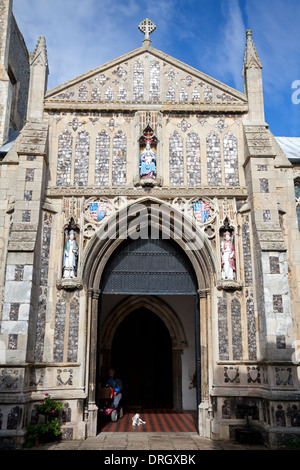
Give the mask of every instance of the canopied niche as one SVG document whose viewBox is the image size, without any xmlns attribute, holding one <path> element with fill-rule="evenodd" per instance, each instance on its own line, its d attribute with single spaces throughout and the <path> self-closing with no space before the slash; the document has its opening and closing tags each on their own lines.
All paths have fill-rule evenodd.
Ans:
<svg viewBox="0 0 300 470">
<path fill-rule="evenodd" d="M 139 140 L 140 164 L 139 171 L 140 169 L 140 180 L 141 184 L 146 185 L 152 185 L 156 184 L 157 174 L 157 165 L 156 161 L 157 147 L 157 139 L 150 125 L 148 125 L 144 130 L 142 135 Z"/>
</svg>

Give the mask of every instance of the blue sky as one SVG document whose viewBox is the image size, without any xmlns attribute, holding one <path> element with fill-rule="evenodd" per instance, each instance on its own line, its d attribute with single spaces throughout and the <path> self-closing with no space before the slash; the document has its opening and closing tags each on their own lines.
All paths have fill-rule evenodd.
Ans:
<svg viewBox="0 0 300 470">
<path fill-rule="evenodd" d="M 300 79 L 300 0 L 79 0 L 13 0 L 13 8 L 16 19 L 25 39 L 29 52 L 33 50 L 39 35 L 45 35 L 47 43 L 50 72 L 48 87 L 50 89 L 82 74 L 141 46 L 143 37 L 138 28 L 138 24 L 148 16 L 156 25 L 157 29 L 151 36 L 154 47 L 243 92 L 242 70 L 245 44 L 245 29 L 252 29 L 254 41 L 263 66 L 263 78 L 266 120 L 275 136 L 300 136 L 300 104 L 292 103 L 292 96 L 295 91 L 292 87 L 293 82 Z"/>
</svg>

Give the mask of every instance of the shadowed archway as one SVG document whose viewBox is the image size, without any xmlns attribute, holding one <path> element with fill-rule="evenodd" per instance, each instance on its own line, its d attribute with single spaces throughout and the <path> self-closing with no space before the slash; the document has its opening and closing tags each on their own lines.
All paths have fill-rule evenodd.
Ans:
<svg viewBox="0 0 300 470">
<path fill-rule="evenodd" d="M 101 325 L 101 332 L 100 339 L 102 359 L 101 369 L 107 371 L 114 359 L 112 352 L 113 347 L 113 343 L 116 333 L 123 323 L 132 313 L 144 311 L 150 312 L 161 322 L 155 321 L 156 324 L 161 323 L 167 333 L 168 339 L 170 342 L 169 352 L 171 352 L 172 386 L 172 406 L 174 410 L 182 410 L 182 365 L 181 358 L 183 351 L 188 345 L 182 323 L 174 311 L 164 302 L 160 299 L 154 296 L 129 296 L 126 300 L 121 302 L 117 307 L 110 312 Z M 139 355 L 139 344 L 143 342 L 143 335 L 146 325 L 141 317 L 141 322 L 139 323 L 138 336 L 135 340 L 135 353 Z M 155 331 L 152 324 L 149 329 L 148 346 L 151 351 L 155 349 L 159 350 L 159 345 L 156 341 Z M 99 369 L 99 376 L 103 375 Z"/>
<path fill-rule="evenodd" d="M 146 408 L 173 408 L 173 377 L 172 354 L 172 341 L 168 330 L 163 321 L 155 314 L 148 309 L 142 307 L 132 312 L 126 316 L 116 330 L 112 343 L 111 358 L 111 362 L 119 375 L 122 379 L 123 383 L 123 405 Z"/>
</svg>

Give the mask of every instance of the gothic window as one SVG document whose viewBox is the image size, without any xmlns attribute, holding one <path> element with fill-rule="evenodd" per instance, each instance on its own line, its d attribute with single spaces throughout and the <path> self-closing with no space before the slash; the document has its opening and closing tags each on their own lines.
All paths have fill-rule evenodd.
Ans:
<svg viewBox="0 0 300 470">
<path fill-rule="evenodd" d="M 188 186 L 196 186 L 201 184 L 201 171 L 200 148 L 200 141 L 199 137 L 197 133 L 191 132 L 193 133 L 188 134 L 186 144 L 187 169 L 187 182 Z"/>
<path fill-rule="evenodd" d="M 228 186 L 238 186 L 239 184 L 238 154 L 237 139 L 230 130 L 224 137 L 224 157 L 225 179 L 225 184 Z"/>
<path fill-rule="evenodd" d="M 144 65 L 142 61 L 141 60 L 137 60 L 134 65 L 133 80 L 133 90 L 134 100 L 137 101 L 143 101 L 144 97 Z"/>
<path fill-rule="evenodd" d="M 96 151 L 95 174 L 95 184 L 98 186 L 108 186 L 109 182 L 109 169 L 110 147 L 110 139 L 108 134 L 103 130 L 98 135 L 96 141 Z"/>
<path fill-rule="evenodd" d="M 113 150 L 112 173 L 112 185 L 123 186 L 126 184 L 126 167 L 127 145 L 127 139 L 125 134 L 121 131 L 115 134 L 113 141 Z"/>
<path fill-rule="evenodd" d="M 169 160 L 170 182 L 170 186 L 183 186 L 184 184 L 183 151 L 183 139 L 181 135 L 177 131 L 173 131 L 175 132 L 170 136 L 169 145 Z"/>
<path fill-rule="evenodd" d="M 296 201 L 296 207 L 298 222 L 298 227 L 300 232 L 300 177 L 297 177 L 294 182 L 295 193 Z"/>
<path fill-rule="evenodd" d="M 151 61 L 150 64 L 150 91 L 149 100 L 153 102 L 158 102 L 160 99 L 160 66 L 158 61 Z"/>
<path fill-rule="evenodd" d="M 74 178 L 74 184 L 77 186 L 87 186 L 88 182 L 89 158 L 89 150 L 90 142 L 89 133 L 83 130 L 83 131 L 79 132 L 76 139 L 75 157 Z"/>
<path fill-rule="evenodd" d="M 207 172 L 208 184 L 211 186 L 220 186 L 222 181 L 221 159 L 220 144 L 220 139 L 218 135 L 213 131 L 207 136 Z"/>
<path fill-rule="evenodd" d="M 69 186 L 71 182 L 71 171 L 72 153 L 73 139 L 70 132 L 66 130 L 58 137 L 58 154 L 57 171 L 56 186 Z"/>
</svg>

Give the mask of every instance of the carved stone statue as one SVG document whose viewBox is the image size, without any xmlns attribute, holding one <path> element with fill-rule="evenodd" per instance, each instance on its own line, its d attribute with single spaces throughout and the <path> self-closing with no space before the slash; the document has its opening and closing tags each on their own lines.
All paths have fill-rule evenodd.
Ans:
<svg viewBox="0 0 300 470">
<path fill-rule="evenodd" d="M 75 233 L 72 229 L 69 233 L 69 237 L 66 243 L 65 243 L 63 259 L 63 278 L 66 279 L 71 278 L 75 278 L 77 273 L 77 268 L 78 254 L 79 248 L 75 238 Z"/>
<path fill-rule="evenodd" d="M 235 250 L 234 246 L 230 232 L 226 231 L 224 234 L 224 238 L 221 243 L 221 252 L 222 274 L 222 279 L 227 280 L 235 280 L 235 269 L 236 271 L 235 263 Z"/>
<path fill-rule="evenodd" d="M 151 150 L 151 146 L 150 142 L 147 142 L 145 151 L 142 153 L 141 158 L 141 163 L 140 174 L 141 178 L 150 178 L 155 179 L 156 175 L 156 160 L 155 153 Z"/>
</svg>

